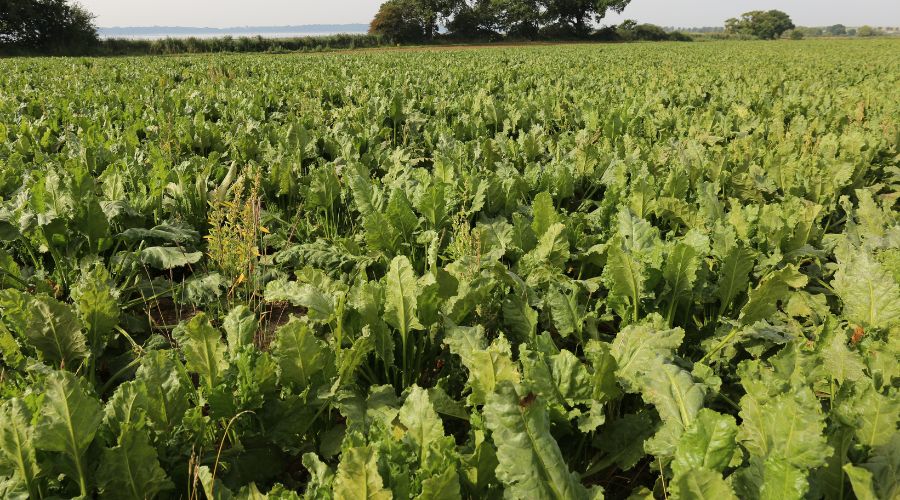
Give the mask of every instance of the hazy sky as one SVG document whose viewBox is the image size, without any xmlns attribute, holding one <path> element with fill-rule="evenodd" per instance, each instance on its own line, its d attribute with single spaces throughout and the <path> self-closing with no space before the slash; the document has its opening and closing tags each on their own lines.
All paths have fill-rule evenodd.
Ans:
<svg viewBox="0 0 900 500">
<path fill-rule="evenodd" d="M 368 23 L 383 0 L 78 0 L 97 16 L 96 22 L 100 27 L 158 25 L 216 27 L 314 24 Z M 605 22 L 616 23 L 626 18 L 668 26 L 719 26 L 728 18 L 749 10 L 778 8 L 788 13 L 796 24 L 813 26 L 833 24 L 891 26 L 900 25 L 900 0 L 633 0 L 621 15 L 608 16 Z"/>
</svg>

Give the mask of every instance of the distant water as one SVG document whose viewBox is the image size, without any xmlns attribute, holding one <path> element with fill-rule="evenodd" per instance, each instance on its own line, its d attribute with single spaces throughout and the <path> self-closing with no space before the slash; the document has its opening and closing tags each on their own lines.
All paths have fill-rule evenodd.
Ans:
<svg viewBox="0 0 900 500">
<path fill-rule="evenodd" d="M 347 25 L 322 25 L 300 26 L 266 27 L 212 28 L 160 27 L 129 27 L 99 28 L 98 32 L 101 38 L 120 38 L 136 40 L 153 40 L 169 38 L 219 38 L 228 36 L 234 38 L 246 37 L 285 38 L 329 36 L 339 34 L 363 34 L 367 32 L 368 26 L 363 24 L 349 24 Z"/>
</svg>

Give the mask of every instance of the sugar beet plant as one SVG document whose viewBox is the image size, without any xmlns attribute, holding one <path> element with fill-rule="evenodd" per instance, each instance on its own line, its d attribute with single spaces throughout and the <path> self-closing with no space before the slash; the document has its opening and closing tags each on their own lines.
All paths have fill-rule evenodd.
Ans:
<svg viewBox="0 0 900 500">
<path fill-rule="evenodd" d="M 2 498 L 554 498 L 885 499 L 898 497 L 900 344 L 900 169 L 898 165 L 900 70 L 897 41 L 883 40 L 523 48 L 298 56 L 229 56 L 123 59 L 9 59 L 0 61 L 0 492 Z"/>
</svg>

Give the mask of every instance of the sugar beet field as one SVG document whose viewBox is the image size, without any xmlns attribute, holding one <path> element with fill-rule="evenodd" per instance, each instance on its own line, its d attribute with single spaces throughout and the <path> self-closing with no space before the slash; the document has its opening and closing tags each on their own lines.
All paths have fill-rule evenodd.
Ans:
<svg viewBox="0 0 900 500">
<path fill-rule="evenodd" d="M 322 54 L 0 60 L 0 498 L 324 499 L 729 499 L 891 499 L 900 497 L 900 210 L 900 40 L 824 41 L 544 46 Z"/>
</svg>

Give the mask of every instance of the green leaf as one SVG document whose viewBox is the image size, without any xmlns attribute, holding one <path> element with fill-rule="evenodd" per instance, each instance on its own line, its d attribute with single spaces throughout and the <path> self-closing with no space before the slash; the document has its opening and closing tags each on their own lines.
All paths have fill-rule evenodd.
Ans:
<svg viewBox="0 0 900 500">
<path fill-rule="evenodd" d="M 887 395 L 883 394 L 876 390 L 869 378 L 854 384 L 852 394 L 847 397 L 838 399 L 837 414 L 853 428 L 856 439 L 861 444 L 868 447 L 875 447 L 887 444 L 897 432 L 897 424 L 900 419 L 900 398 L 896 389 L 890 389 Z"/>
<path fill-rule="evenodd" d="M 405 190 L 398 189 L 394 189 L 391 194 L 388 204 L 385 210 L 385 214 L 390 223 L 398 232 L 401 238 L 407 242 L 411 241 L 412 234 L 419 225 L 419 221 L 406 195 Z"/>
<path fill-rule="evenodd" d="M 549 192 L 544 191 L 535 196 L 534 200 L 532 201 L 533 219 L 531 226 L 536 237 L 539 238 L 544 235 L 551 226 L 561 221 L 559 216 L 555 210 L 552 197 Z"/>
<path fill-rule="evenodd" d="M 39 351 L 44 360 L 55 367 L 77 370 L 80 365 L 79 361 L 87 358 L 89 354 L 85 336 L 82 331 L 82 324 L 71 307 L 45 295 L 33 296 L 9 289 L 3 299 L 4 315 L 16 332 L 25 338 L 26 342 Z"/>
<path fill-rule="evenodd" d="M 857 381 L 866 376 L 864 372 L 865 368 L 862 358 L 857 352 L 848 347 L 849 338 L 845 331 L 837 325 L 833 318 L 830 318 L 822 328 L 822 333 L 818 341 L 822 346 L 820 358 L 826 372 L 841 385 L 845 380 Z"/>
<path fill-rule="evenodd" d="M 61 453 L 65 459 L 66 470 L 72 479 L 78 482 L 83 496 L 88 494 L 88 464 L 85 458 L 85 454 L 99 427 L 102 417 L 99 401 L 89 394 L 81 381 L 71 372 L 54 371 L 45 381 L 43 404 L 36 429 L 35 444 L 37 449 Z"/>
<path fill-rule="evenodd" d="M 592 399 L 598 402 L 602 403 L 616 399 L 621 395 L 621 390 L 618 385 L 616 376 L 617 366 L 616 358 L 612 355 L 611 345 L 603 342 L 591 340 L 585 348 L 585 357 L 592 367 L 591 381 L 592 391 Z"/>
<path fill-rule="evenodd" d="M 840 262 L 831 284 L 842 302 L 844 316 L 852 322 L 867 328 L 888 328 L 900 321 L 900 287 L 891 274 L 878 263 L 868 252 L 861 250 L 854 254 L 845 262 Z"/>
<path fill-rule="evenodd" d="M 439 182 L 435 182 L 426 189 L 419 201 L 418 210 L 430 224 L 433 229 L 437 230 L 443 227 L 447 213 L 447 203 L 444 184 Z"/>
<path fill-rule="evenodd" d="M 313 320 L 327 322 L 334 315 L 335 309 L 333 300 L 311 284 L 302 284 L 296 281 L 288 281 L 284 279 L 270 281 L 266 286 L 265 295 L 266 301 L 271 302 L 285 301 L 297 306 L 306 308 L 308 317 Z"/>
<path fill-rule="evenodd" d="M 403 439 L 408 439 L 415 444 L 420 461 L 424 461 L 430 446 L 445 436 L 442 422 L 431 404 L 427 391 L 417 386 L 413 386 L 399 412 L 399 421 L 407 429 Z"/>
<path fill-rule="evenodd" d="M 728 465 L 735 451 L 738 428 L 733 417 L 729 415 L 723 415 L 705 408 L 700 410 L 693 424 L 683 433 L 679 441 L 672 466 L 676 476 L 694 469 L 705 469 L 721 473 Z"/>
<path fill-rule="evenodd" d="M 200 238 L 198 232 L 185 223 L 170 223 L 166 222 L 149 229 L 145 228 L 130 228 L 121 233 L 120 236 L 133 241 L 141 241 L 149 239 L 156 239 L 173 243 L 183 243 L 196 241 Z"/>
<path fill-rule="evenodd" d="M 183 376 L 184 368 L 179 360 L 174 359 L 173 351 L 151 351 L 145 355 L 136 373 L 136 377 L 139 405 L 146 413 L 154 431 L 163 436 L 168 435 L 174 428 L 182 423 L 182 419 L 190 404 L 189 395 L 193 390 L 192 383 Z"/>
<path fill-rule="evenodd" d="M 642 218 L 637 216 L 627 209 L 621 209 L 617 214 L 617 231 L 618 235 L 621 239 L 623 248 L 629 253 L 640 253 L 648 250 L 656 244 L 658 240 L 658 230 L 647 221 Z"/>
<path fill-rule="evenodd" d="M 703 468 L 687 469 L 682 474 L 677 474 L 669 486 L 673 497 L 685 500 L 738 500 L 736 496 L 729 485 L 722 477 L 721 473 Z"/>
<path fill-rule="evenodd" d="M 861 466 L 872 473 L 875 489 L 880 498 L 897 498 L 900 493 L 900 433 L 895 433 L 889 442 L 872 450 L 868 461 Z"/>
<path fill-rule="evenodd" d="M 512 359 L 511 349 L 504 337 L 499 337 L 488 347 L 485 340 L 483 327 L 479 326 L 473 327 L 453 327 L 448 329 L 444 341 L 450 348 L 451 352 L 459 356 L 463 364 L 469 370 L 469 386 L 473 390 L 469 401 L 473 404 L 484 404 L 489 396 L 494 390 L 498 383 L 506 381 L 518 384 L 520 376 Z"/>
<path fill-rule="evenodd" d="M 525 498 L 567 500 L 571 499 L 588 498 L 588 493 L 575 474 L 570 472 L 557 442 L 550 433 L 550 422 L 546 410 L 537 398 L 529 401 L 517 393 L 511 382 L 501 382 L 490 396 L 484 410 L 487 427 L 491 430 L 498 457 L 497 476 L 507 488 L 507 494 L 512 497 Z"/>
<path fill-rule="evenodd" d="M 570 247 L 566 227 L 563 223 L 556 223 L 549 227 L 543 235 L 539 239 L 535 248 L 520 259 L 519 266 L 525 276 L 529 274 L 530 270 L 547 266 L 561 272 L 570 257 Z"/>
<path fill-rule="evenodd" d="M 778 303 L 785 299 L 790 288 L 801 288 L 807 284 L 808 278 L 799 271 L 796 266 L 791 265 L 771 273 L 762 280 L 758 286 L 750 291 L 748 301 L 741 310 L 739 319 L 743 325 L 749 325 L 761 320 L 769 319 L 776 311 Z"/>
<path fill-rule="evenodd" d="M 702 384 L 696 383 L 690 373 L 676 365 L 665 363 L 642 375 L 639 380 L 642 398 L 655 407 L 664 425 L 645 445 L 645 450 L 658 456 L 668 456 L 674 453 L 684 431 L 692 426 L 704 402 L 706 387 Z"/>
<path fill-rule="evenodd" d="M 453 468 L 447 468 L 438 474 L 422 481 L 422 490 L 421 494 L 417 496 L 417 500 L 461 500 L 458 472 Z"/>
<path fill-rule="evenodd" d="M 639 378 L 642 374 L 656 370 L 663 363 L 672 359 L 674 350 L 680 346 L 684 336 L 682 328 L 666 329 L 657 329 L 653 324 L 641 324 L 639 325 L 630 325 L 618 333 L 612 343 L 611 352 L 616 361 L 617 367 L 616 374 L 624 388 L 630 392 L 637 392 L 641 386 Z"/>
<path fill-rule="evenodd" d="M 229 366 L 225 358 L 225 346 L 222 340 L 222 335 L 217 329 L 213 328 L 205 314 L 201 313 L 195 316 L 182 327 L 176 334 L 181 346 L 185 359 L 186 368 L 191 372 L 198 373 L 209 391 L 218 385 L 222 372 Z"/>
<path fill-rule="evenodd" d="M 538 313 L 522 298 L 516 295 L 510 295 L 503 303 L 502 308 L 504 325 L 507 327 L 512 339 L 525 342 L 533 338 L 536 332 L 538 321 Z"/>
<path fill-rule="evenodd" d="M 140 253 L 140 261 L 144 264 L 148 265 L 156 269 L 167 270 L 192 264 L 199 262 L 203 256 L 203 252 L 186 252 L 182 249 L 177 247 L 149 247 L 143 249 Z"/>
<path fill-rule="evenodd" d="M 131 425 L 125 425 L 119 437 L 117 446 L 103 450 L 97 472 L 97 481 L 103 498 L 140 500 L 155 497 L 160 492 L 174 487 L 159 464 L 156 450 L 150 445 L 148 436 L 145 432 Z"/>
<path fill-rule="evenodd" d="M 697 276 L 700 263 L 697 250 L 692 246 L 683 242 L 678 242 L 669 254 L 663 269 L 663 277 L 667 283 L 670 300 L 668 319 L 670 325 L 679 304 L 692 289 Z"/>
<path fill-rule="evenodd" d="M 293 317 L 289 322 L 278 329 L 276 333 L 276 339 L 273 350 L 273 354 L 280 368 L 279 378 L 282 384 L 291 385 L 300 390 L 310 385 L 315 375 L 324 370 L 329 360 L 327 346 L 321 340 L 317 339 L 307 324 Z"/>
<path fill-rule="evenodd" d="M 385 307 L 384 318 L 387 323 L 399 331 L 405 344 L 409 332 L 413 330 L 420 330 L 424 329 L 417 318 L 416 314 L 417 306 L 417 287 L 415 275 L 407 256 L 398 256 L 392 260 L 386 276 L 385 295 Z"/>
<path fill-rule="evenodd" d="M 764 399 L 750 390 L 740 401 L 740 416 L 742 420 L 738 438 L 750 454 L 765 459 L 774 456 L 796 468 L 811 468 L 824 465 L 825 459 L 832 451 L 823 435 L 824 421 L 820 405 L 812 390 L 804 386 Z M 750 382 L 742 378 L 742 383 L 747 386 Z"/>
<path fill-rule="evenodd" d="M 775 457 L 771 457 L 765 460 L 763 470 L 763 478 L 759 493 L 759 500 L 800 500 L 804 497 L 809 487 L 807 474 L 803 469 L 793 466 L 786 460 Z"/>
<path fill-rule="evenodd" d="M 719 278 L 717 284 L 716 296 L 720 299 L 720 314 L 727 310 L 736 296 L 746 288 L 749 278 L 749 274 L 753 267 L 754 263 L 754 254 L 751 250 L 736 246 L 731 249 L 719 268 Z"/>
<path fill-rule="evenodd" d="M 621 239 L 616 238 L 610 242 L 606 267 L 604 271 L 604 281 L 610 292 L 609 300 L 614 304 L 627 304 L 631 314 L 620 312 L 625 320 L 632 322 L 637 322 L 639 317 L 640 302 L 645 295 L 645 283 L 647 279 L 647 272 L 643 263 L 622 247 Z"/>
<path fill-rule="evenodd" d="M 848 463 L 842 467 L 849 479 L 854 493 L 858 500 L 878 500 L 879 497 L 874 492 L 872 472 L 864 468 L 855 466 Z"/>
<path fill-rule="evenodd" d="M 320 460 L 316 454 L 307 452 L 302 457 L 302 464 L 308 470 L 310 477 L 305 490 L 304 498 L 310 499 L 325 498 L 331 498 L 332 486 L 334 479 L 334 471 L 327 465 Z"/>
<path fill-rule="evenodd" d="M 255 314 L 246 305 L 239 305 L 230 310 L 223 320 L 223 328 L 226 333 L 226 337 L 230 354 L 233 356 L 240 347 L 253 344 L 254 337 L 259 325 Z"/>
<path fill-rule="evenodd" d="M 549 292 L 547 299 L 552 315 L 553 321 L 558 333 L 563 337 L 567 337 L 574 334 L 578 339 L 582 339 L 582 331 L 585 312 L 583 308 L 579 306 L 576 293 L 566 295 L 556 287 L 552 287 Z"/>
<path fill-rule="evenodd" d="M 365 446 L 346 449 L 342 455 L 334 482 L 334 500 L 388 500 L 392 498 L 392 493 L 383 487 L 383 480 L 378 471 L 376 451 L 372 447 Z"/>
<path fill-rule="evenodd" d="M 4 403 L 0 409 L 0 475 L 9 475 L 12 482 L 17 483 L 26 494 L 32 498 L 39 498 L 37 479 L 40 475 L 41 471 L 37 461 L 35 446 L 35 429 L 30 425 L 31 419 L 31 412 L 22 400 L 18 398 L 13 398 Z"/>
<path fill-rule="evenodd" d="M 105 347 L 110 334 L 119 321 L 121 310 L 118 299 L 118 293 L 112 285 L 109 273 L 102 265 L 96 265 L 87 272 L 83 274 L 77 285 L 73 289 L 71 294 L 80 317 L 88 329 L 87 342 L 94 356 L 98 356 Z"/>
<path fill-rule="evenodd" d="M 645 455 L 644 442 L 654 433 L 654 422 L 644 413 L 627 414 L 603 426 L 597 440 L 598 446 L 605 454 L 597 466 L 600 471 L 613 465 L 623 470 L 628 470 L 635 466 Z"/>
</svg>

